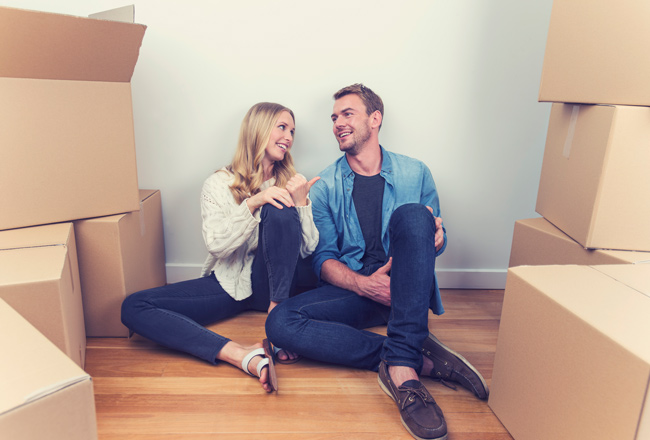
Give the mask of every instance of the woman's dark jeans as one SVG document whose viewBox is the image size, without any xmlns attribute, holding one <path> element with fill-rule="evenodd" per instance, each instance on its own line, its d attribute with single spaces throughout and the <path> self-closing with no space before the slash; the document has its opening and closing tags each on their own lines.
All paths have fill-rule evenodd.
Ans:
<svg viewBox="0 0 650 440">
<path fill-rule="evenodd" d="M 253 294 L 245 300 L 236 301 L 223 289 L 214 275 L 137 292 L 127 297 L 122 304 L 122 323 L 131 330 L 161 345 L 191 354 L 213 364 L 217 363 L 216 356 L 230 339 L 215 333 L 204 326 L 236 315 L 247 310 L 268 311 L 270 300 L 281 302 L 289 297 L 300 248 L 301 233 L 299 217 L 296 208 L 278 209 L 269 204 L 262 206 L 257 249 L 253 264 L 251 277 Z"/>
</svg>

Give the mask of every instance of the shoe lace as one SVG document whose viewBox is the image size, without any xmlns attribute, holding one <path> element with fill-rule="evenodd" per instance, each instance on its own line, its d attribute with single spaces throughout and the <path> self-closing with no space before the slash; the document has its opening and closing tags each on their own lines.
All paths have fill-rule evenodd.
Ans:
<svg viewBox="0 0 650 440">
<path fill-rule="evenodd" d="M 397 391 L 403 392 L 407 392 L 407 396 L 402 403 L 401 407 L 402 411 L 407 405 L 409 405 L 415 401 L 416 397 L 419 397 L 423 402 L 426 408 L 428 402 L 426 401 L 436 403 L 431 396 L 421 388 L 416 388 L 400 386 Z"/>
</svg>

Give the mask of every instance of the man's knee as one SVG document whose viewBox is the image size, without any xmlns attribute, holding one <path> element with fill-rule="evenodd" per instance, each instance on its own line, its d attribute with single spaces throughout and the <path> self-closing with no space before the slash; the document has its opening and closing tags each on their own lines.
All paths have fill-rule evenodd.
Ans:
<svg viewBox="0 0 650 440">
<path fill-rule="evenodd" d="M 395 210 L 391 216 L 390 223 L 391 228 L 398 228 L 402 229 L 406 232 L 419 232 L 419 231 L 428 233 L 432 230 L 435 230 L 435 222 L 432 214 L 425 205 L 417 203 L 403 204 Z"/>
<path fill-rule="evenodd" d="M 275 307 L 268 315 L 265 324 L 266 336 L 275 344 L 282 346 L 289 323 L 289 314 L 286 308 L 286 300 Z"/>
</svg>

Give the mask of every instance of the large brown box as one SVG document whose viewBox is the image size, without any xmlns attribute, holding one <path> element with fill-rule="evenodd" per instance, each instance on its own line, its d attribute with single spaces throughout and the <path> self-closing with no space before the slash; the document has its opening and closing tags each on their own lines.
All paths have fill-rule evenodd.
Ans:
<svg viewBox="0 0 650 440">
<path fill-rule="evenodd" d="M 137 210 L 139 205 L 131 91 L 130 83 L 146 26 L 0 7 L 0 140 L 2 159 L 0 163 L 0 230 L 108 215 Z"/>
<path fill-rule="evenodd" d="M 650 264 L 601 266 L 521 266 L 509 269 L 488 404 L 512 436 L 518 440 L 558 439 L 623 440 L 650 440 L 650 345 L 648 341 L 650 328 Z"/>
<path fill-rule="evenodd" d="M 74 230 L 72 222 L 4 231 L 0 231 L 0 298 L 5 301 L 80 366 L 84 367 L 86 342 L 80 283 Z"/>
<path fill-rule="evenodd" d="M 554 0 L 551 15 L 543 66 L 539 96 L 539 101 L 650 106 L 650 58 L 647 51 L 650 46 L 650 9 L 647 0 Z"/>
<path fill-rule="evenodd" d="M 650 163 L 650 107 L 556 104 L 552 105 L 536 206 L 537 212 L 586 248 L 650 251 L 650 173 L 647 168 Z"/>
<path fill-rule="evenodd" d="M 509 267 L 524 265 L 558 265 L 563 264 L 586 265 L 631 264 L 637 263 L 650 262 L 650 252 L 585 249 L 578 243 L 542 217 L 523 219 L 515 222 L 510 258 Z"/>
<path fill-rule="evenodd" d="M 5 302 L 0 298 L 0 351 L 2 358 L 0 365 L 0 437 L 6 440 L 26 440 L 36 439 L 59 440 L 92 440 L 97 438 L 96 417 L 92 378 L 56 347 Z"/>
<path fill-rule="evenodd" d="M 163 229 L 160 190 L 140 190 L 141 203 L 140 210 L 131 213 L 79 221 L 75 223 L 86 330 L 86 335 L 94 337 L 129 337 L 129 331 L 121 322 L 121 305 L 126 296 L 138 291 L 166 284 L 165 259 Z"/>
</svg>

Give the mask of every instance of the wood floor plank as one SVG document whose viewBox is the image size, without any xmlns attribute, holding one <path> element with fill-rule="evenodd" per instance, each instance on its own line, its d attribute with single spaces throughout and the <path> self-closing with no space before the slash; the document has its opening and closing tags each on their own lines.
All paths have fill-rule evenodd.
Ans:
<svg viewBox="0 0 650 440">
<path fill-rule="evenodd" d="M 239 369 L 227 364 L 216 365 L 167 349 L 136 335 L 131 338 L 88 338 L 85 370 L 93 377 L 100 440 L 185 440 L 316 439 L 341 440 L 412 439 L 401 423 L 395 403 L 378 387 L 376 373 L 302 359 L 298 364 L 277 366 L 281 391 L 269 395 L 262 390 L 257 379 L 243 374 Z M 504 291 L 443 290 L 443 299 L 447 312 L 441 316 L 429 315 L 430 329 L 438 338 L 468 359 L 490 384 Z M 484 401 L 477 400 L 467 389 L 453 390 L 427 377 L 423 381 L 444 412 L 449 430 L 448 440 L 513 440 Z M 246 344 L 260 342 L 264 337 L 265 313 L 247 312 L 237 317 L 209 326 L 212 330 Z M 369 330 L 385 335 L 386 327 L 376 327 Z"/>
</svg>

